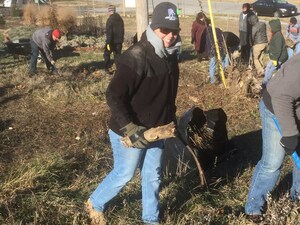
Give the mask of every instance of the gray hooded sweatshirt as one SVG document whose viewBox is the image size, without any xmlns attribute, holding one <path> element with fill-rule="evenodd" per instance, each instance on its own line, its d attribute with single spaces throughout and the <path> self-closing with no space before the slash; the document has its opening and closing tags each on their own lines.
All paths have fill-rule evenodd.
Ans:
<svg viewBox="0 0 300 225">
<path fill-rule="evenodd" d="M 32 40 L 36 43 L 39 48 L 44 51 L 47 58 L 50 62 L 53 60 L 52 51 L 54 49 L 55 45 L 55 41 L 53 41 L 52 36 L 52 31 L 54 31 L 50 28 L 42 28 L 35 31 L 32 36 Z"/>
<path fill-rule="evenodd" d="M 266 106 L 270 111 L 274 113 L 278 121 L 282 131 L 282 135 L 285 137 L 289 137 L 299 135 L 299 131 L 297 125 L 299 123 L 300 113 L 300 78 L 299 74 L 300 68 L 300 54 L 297 54 L 283 64 L 278 72 L 272 78 L 269 82 L 266 89 L 263 94 L 263 100 Z"/>
</svg>

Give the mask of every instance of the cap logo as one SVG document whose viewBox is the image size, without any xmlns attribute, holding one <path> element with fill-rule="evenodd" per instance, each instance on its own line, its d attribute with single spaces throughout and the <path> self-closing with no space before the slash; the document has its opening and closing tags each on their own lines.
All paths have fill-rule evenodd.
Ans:
<svg viewBox="0 0 300 225">
<path fill-rule="evenodd" d="M 169 8 L 168 11 L 168 16 L 167 16 L 164 18 L 172 21 L 177 20 L 177 18 L 176 14 L 172 8 Z"/>
</svg>

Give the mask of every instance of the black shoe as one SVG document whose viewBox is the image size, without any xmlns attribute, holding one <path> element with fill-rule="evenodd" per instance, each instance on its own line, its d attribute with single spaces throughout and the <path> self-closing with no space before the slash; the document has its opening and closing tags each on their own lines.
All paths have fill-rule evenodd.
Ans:
<svg viewBox="0 0 300 225">
<path fill-rule="evenodd" d="M 263 215 L 246 215 L 246 219 L 250 221 L 255 223 L 259 223 L 263 221 L 264 219 Z"/>
<path fill-rule="evenodd" d="M 33 77 L 33 76 L 37 75 L 37 72 L 29 72 L 28 75 L 29 77 Z"/>
</svg>

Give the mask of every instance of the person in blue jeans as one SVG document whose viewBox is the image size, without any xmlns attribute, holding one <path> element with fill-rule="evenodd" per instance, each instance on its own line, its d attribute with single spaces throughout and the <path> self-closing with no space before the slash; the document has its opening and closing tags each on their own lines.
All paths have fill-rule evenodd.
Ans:
<svg viewBox="0 0 300 225">
<path fill-rule="evenodd" d="M 280 174 L 280 171 L 286 154 L 291 155 L 296 152 L 298 156 L 300 152 L 299 143 L 299 131 L 298 127 L 300 115 L 300 89 L 299 91 L 300 77 L 297 71 L 300 71 L 299 59 L 300 61 L 300 53 L 286 62 L 270 81 L 266 87 L 262 92 L 262 99 L 260 103 L 260 113 L 262 125 L 262 157 L 255 168 L 245 208 L 245 212 L 250 218 L 260 217 L 263 215 L 268 196 L 275 186 Z M 292 200 L 300 201 L 300 172 L 294 164 L 293 171 L 293 179 L 292 186 L 290 190 L 290 195 Z"/>
<path fill-rule="evenodd" d="M 217 54 L 213 36 L 213 32 L 210 24 L 207 28 L 206 35 L 206 46 L 209 57 L 209 69 L 210 81 L 212 84 L 216 82 L 215 75 L 215 73 L 217 65 Z M 221 59 L 221 62 L 223 69 L 228 67 L 229 65 L 229 57 L 226 50 L 226 47 L 224 43 L 223 33 L 220 28 L 215 28 L 216 32 L 217 39 L 219 47 Z"/>
<path fill-rule="evenodd" d="M 270 21 L 269 24 L 271 34 L 271 38 L 269 44 L 269 57 L 270 59 L 265 69 L 265 72 L 263 81 L 262 86 L 266 86 L 269 81 L 272 77 L 276 70 L 278 70 L 281 66 L 288 58 L 287 50 L 286 47 L 285 40 L 281 31 L 281 24 L 279 19 L 275 19 Z"/>
<path fill-rule="evenodd" d="M 290 21 L 286 29 L 286 39 L 292 40 L 293 46 L 289 46 L 287 47 L 288 57 L 289 59 L 294 55 L 300 52 L 300 25 L 295 17 L 291 17 L 290 20 Z"/>
<path fill-rule="evenodd" d="M 37 30 L 32 34 L 32 38 L 30 39 L 31 51 L 31 55 L 29 73 L 30 76 L 35 75 L 37 72 L 37 62 L 39 54 L 40 53 L 44 60 L 47 68 L 51 73 L 55 72 L 56 70 L 55 62 L 53 58 L 53 51 L 57 42 L 58 42 L 61 37 L 61 32 L 57 29 L 53 29 L 46 27 L 45 28 L 41 28 Z"/>
<path fill-rule="evenodd" d="M 116 71 L 107 89 L 107 101 L 111 111 L 111 116 L 109 124 L 109 135 L 113 152 L 114 163 L 113 168 L 105 178 L 92 193 L 87 201 L 86 205 L 92 224 L 107 224 L 103 213 L 109 203 L 135 175 L 137 169 L 140 168 L 142 180 L 142 219 L 145 224 L 158 224 L 160 220 L 159 217 L 159 188 L 161 181 L 161 163 L 164 141 L 158 141 L 150 143 L 144 138 L 144 132 L 148 129 L 168 124 L 176 119 L 176 109 L 175 102 L 178 86 L 179 72 L 177 52 L 177 42 L 181 40 L 178 37 L 180 29 L 176 6 L 172 3 L 168 2 L 162 2 L 155 7 L 152 16 L 152 21 L 143 34 L 140 41 L 135 44 L 125 51 L 119 58 Z M 134 146 L 128 148 L 124 146 L 121 140 L 124 136 L 128 136 Z"/>
</svg>

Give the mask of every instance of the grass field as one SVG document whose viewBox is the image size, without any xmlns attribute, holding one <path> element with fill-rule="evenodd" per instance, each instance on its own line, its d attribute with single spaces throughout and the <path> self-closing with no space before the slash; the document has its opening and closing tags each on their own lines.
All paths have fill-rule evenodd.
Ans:
<svg viewBox="0 0 300 225">
<path fill-rule="evenodd" d="M 106 88 L 111 78 L 103 73 L 102 50 L 89 51 L 80 49 L 61 53 L 58 57 L 57 65 L 62 76 L 50 76 L 46 71 L 43 64 L 39 65 L 39 75 L 32 77 L 27 76 L 28 66 L 25 58 L 17 59 L 3 51 L 3 44 L 0 49 L 0 201 L 0 224 L 7 225 L 27 224 L 36 225 L 91 224 L 84 209 L 84 204 L 91 193 L 111 169 L 113 164 L 112 155 L 107 133 L 108 129 L 107 124 L 110 113 L 105 98 Z M 181 22 L 183 46 L 182 59 L 180 63 L 180 80 L 177 101 L 177 116 L 180 117 L 185 111 L 193 106 L 197 106 L 205 110 L 216 108 L 221 108 L 226 112 L 228 119 L 227 125 L 229 136 L 238 150 L 234 155 L 206 172 L 207 179 L 209 183 L 208 189 L 200 187 L 197 170 L 178 170 L 175 175 L 164 174 L 160 195 L 162 224 L 171 225 L 192 225 L 197 224 L 222 225 L 229 224 L 233 225 L 253 224 L 242 214 L 254 166 L 261 156 L 261 130 L 257 98 L 248 98 L 230 88 L 226 89 L 221 85 L 211 85 L 207 83 L 208 69 L 208 62 L 197 63 L 189 35 L 192 18 L 182 18 Z M 291 160 L 287 158 L 277 187 L 270 197 L 267 212 L 262 224 L 300 224 L 300 205 L 289 201 L 288 190 L 291 184 Z M 129 225 L 141 224 L 141 198 L 140 175 L 138 174 L 111 203 L 105 213 L 110 224 Z M 230 19 L 227 24 L 222 18 L 216 20 L 219 27 L 224 27 L 230 24 L 230 28 L 235 32 L 237 22 Z M 134 25 L 133 18 L 125 18 L 126 25 L 130 31 Z M 23 29 L 12 27 L 11 33 L 16 37 Z M 244 76 L 244 71 L 240 71 L 240 77 Z M 12 20 L 12 24 L 18 23 Z"/>
</svg>

